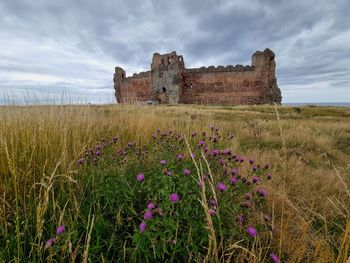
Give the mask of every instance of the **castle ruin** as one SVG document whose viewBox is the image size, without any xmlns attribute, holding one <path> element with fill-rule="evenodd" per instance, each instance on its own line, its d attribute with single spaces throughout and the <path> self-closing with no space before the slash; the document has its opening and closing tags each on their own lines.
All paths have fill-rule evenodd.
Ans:
<svg viewBox="0 0 350 263">
<path fill-rule="evenodd" d="M 260 104 L 281 103 L 281 92 L 277 85 L 277 81 L 275 75 L 275 70 L 276 64 L 274 59 L 275 55 L 269 48 L 262 51 L 256 51 L 252 56 L 252 66 L 233 65 L 213 67 L 215 66 L 196 68 L 185 68 L 183 56 L 177 55 L 175 51 L 168 54 L 164 54 L 154 53 L 150 71 L 142 72 L 134 75 L 130 77 L 126 77 L 126 72 L 120 67 L 115 67 L 114 80 L 115 95 L 118 103 L 149 103 L 172 104 L 184 103 L 187 104 Z"/>
</svg>

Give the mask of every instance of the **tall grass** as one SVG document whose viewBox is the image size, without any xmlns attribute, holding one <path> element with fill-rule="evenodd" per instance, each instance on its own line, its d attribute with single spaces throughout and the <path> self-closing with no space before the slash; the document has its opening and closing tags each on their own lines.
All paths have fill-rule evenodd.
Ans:
<svg viewBox="0 0 350 263">
<path fill-rule="evenodd" d="M 350 198 L 349 194 L 350 176 L 350 109 L 332 108 L 303 107 L 299 108 L 285 107 L 278 109 L 279 121 L 277 122 L 274 108 L 268 106 L 254 107 L 245 106 L 235 107 L 175 106 L 142 107 L 123 105 L 111 105 L 101 106 L 85 105 L 75 106 L 63 105 L 41 106 L 7 106 L 0 109 L 0 260 L 28 261 L 31 257 L 39 261 L 46 255 L 44 245 L 45 233 L 55 226 L 48 226 L 48 222 L 62 222 L 66 207 L 62 200 L 71 200 L 74 206 L 69 208 L 78 212 L 82 205 L 76 195 L 76 185 L 80 184 L 76 162 L 83 154 L 84 150 L 102 141 L 118 136 L 122 146 L 133 140 L 138 145 L 150 144 L 153 131 L 171 129 L 189 134 L 193 130 L 199 130 L 214 125 L 220 127 L 224 134 L 233 133 L 236 137 L 225 146 L 274 165 L 273 178 L 268 186 L 272 194 L 268 197 L 272 204 L 281 257 L 288 262 L 345 262 L 349 256 Z M 80 245 L 75 247 L 68 243 L 62 245 L 71 255 L 70 260 L 74 262 L 79 251 L 83 251 L 83 260 L 88 261 L 93 251 L 91 232 L 97 219 L 92 212 L 86 220 L 87 224 L 86 235 L 77 237 Z M 248 257 L 251 261 L 268 260 L 259 254 L 259 249 L 269 244 L 256 244 L 251 248 L 240 247 L 240 243 L 232 243 L 231 249 L 227 248 L 227 253 L 238 248 L 241 252 L 240 261 Z M 217 233 L 211 233 L 212 253 L 209 259 L 224 260 L 219 251 L 223 241 L 214 239 Z M 205 195 L 201 195 L 209 227 L 211 223 Z M 197 166 L 200 175 L 201 165 L 206 166 L 205 161 Z"/>
</svg>

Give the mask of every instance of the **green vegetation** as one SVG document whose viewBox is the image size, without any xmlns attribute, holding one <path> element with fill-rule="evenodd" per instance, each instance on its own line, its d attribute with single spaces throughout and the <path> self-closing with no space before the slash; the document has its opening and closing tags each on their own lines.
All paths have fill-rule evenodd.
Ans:
<svg viewBox="0 0 350 263">
<path fill-rule="evenodd" d="M 327 107 L 279 107 L 277 112 L 273 106 L 170 106 L 142 107 L 126 105 L 88 106 L 63 106 L 0 107 L 0 244 L 0 262 L 19 261 L 97 262 L 136 261 L 142 262 L 183 261 L 272 262 L 271 253 L 277 254 L 283 262 L 345 262 L 350 255 L 350 109 Z"/>
</svg>

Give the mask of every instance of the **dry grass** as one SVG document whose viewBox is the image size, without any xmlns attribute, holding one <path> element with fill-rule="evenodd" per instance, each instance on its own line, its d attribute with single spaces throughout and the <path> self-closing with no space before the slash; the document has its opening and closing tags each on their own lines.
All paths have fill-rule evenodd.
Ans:
<svg viewBox="0 0 350 263">
<path fill-rule="evenodd" d="M 7 231 L 9 222 L 17 216 L 16 225 L 17 254 L 12 257 L 19 259 L 24 252 L 20 246 L 23 240 L 22 225 L 18 216 L 21 212 L 25 217 L 29 204 L 36 202 L 37 212 L 36 239 L 41 239 L 42 219 L 49 202 L 55 199 L 50 191 L 51 185 L 62 180 L 74 183 L 73 164 L 86 146 L 118 134 L 122 142 L 135 141 L 140 144 L 147 143 L 155 129 L 173 129 L 185 131 L 216 125 L 228 133 L 233 132 L 236 138 L 230 146 L 253 157 L 273 163 L 275 168 L 271 188 L 274 193 L 270 198 L 275 206 L 275 220 L 280 229 L 277 233 L 281 247 L 281 255 L 290 262 L 345 262 L 349 255 L 350 229 L 350 108 L 284 107 L 279 109 L 280 121 L 278 125 L 273 107 L 267 106 L 208 107 L 204 106 L 170 106 L 144 107 L 121 105 L 95 106 L 65 106 L 31 106 L 25 107 L 9 106 L 0 108 L 0 198 L 0 224 L 3 231 Z M 254 246 L 245 256 L 255 262 L 249 253 L 259 254 Z M 29 194 L 34 191 L 39 200 L 29 200 Z M 91 240 L 87 237 L 84 248 L 87 254 Z M 285 141 L 285 150 L 282 142 L 280 131 Z M 90 225 L 94 224 L 93 216 Z"/>
</svg>

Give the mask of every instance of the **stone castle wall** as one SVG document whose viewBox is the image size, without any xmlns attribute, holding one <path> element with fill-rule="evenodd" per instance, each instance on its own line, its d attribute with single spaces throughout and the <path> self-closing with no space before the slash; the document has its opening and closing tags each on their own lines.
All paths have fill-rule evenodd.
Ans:
<svg viewBox="0 0 350 263">
<path fill-rule="evenodd" d="M 176 55 L 176 52 L 162 55 L 154 53 L 150 71 L 135 74 L 131 77 L 125 77 L 125 71 L 121 68 L 117 67 L 114 75 L 114 85 L 117 101 L 131 103 L 146 101 L 154 101 L 158 103 L 171 104 L 183 103 L 192 104 L 256 104 L 281 103 L 281 94 L 275 76 L 275 67 L 274 54 L 271 50 L 267 49 L 262 52 L 258 51 L 253 54 L 251 66 L 233 65 L 213 67 L 215 66 L 187 69 L 185 67 L 183 57 Z"/>
</svg>

